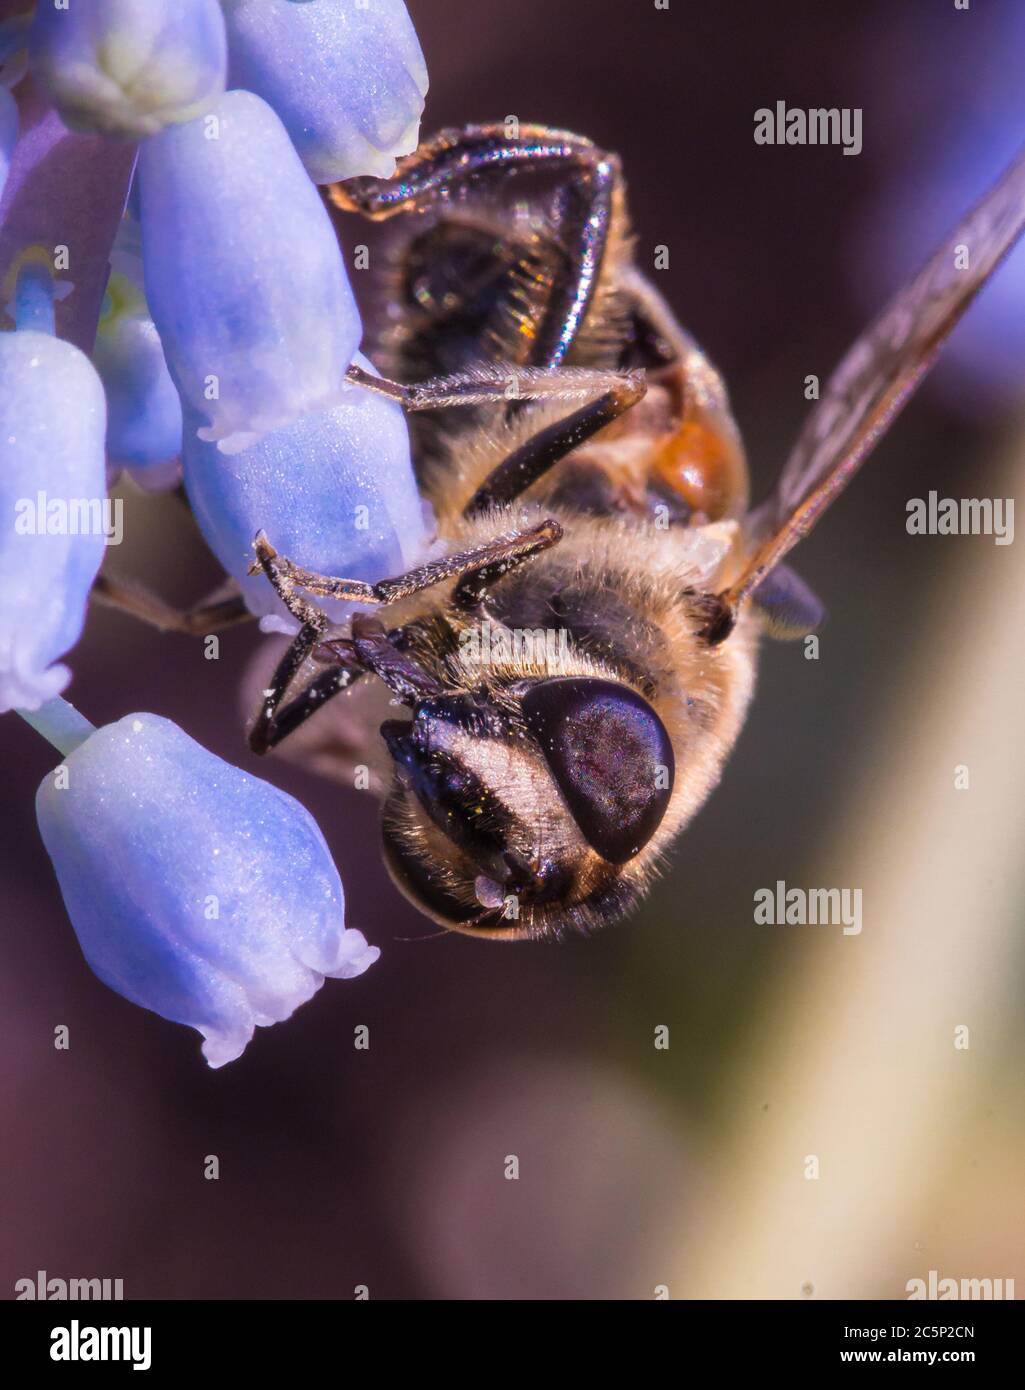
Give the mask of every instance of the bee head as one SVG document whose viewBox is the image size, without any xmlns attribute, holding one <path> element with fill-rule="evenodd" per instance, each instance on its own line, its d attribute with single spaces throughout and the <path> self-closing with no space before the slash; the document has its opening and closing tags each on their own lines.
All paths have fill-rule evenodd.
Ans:
<svg viewBox="0 0 1025 1390">
<path fill-rule="evenodd" d="M 411 722 L 388 721 L 381 730 L 396 766 L 396 782 L 385 808 L 385 857 L 399 889 L 423 912 L 446 927 L 496 939 L 537 938 L 575 926 L 585 930 L 623 913 L 636 894 L 626 869 L 654 836 L 673 792 L 674 758 L 669 735 L 651 704 L 625 683 L 590 677 L 563 677 L 519 682 L 501 690 L 434 696 L 416 703 Z"/>
</svg>

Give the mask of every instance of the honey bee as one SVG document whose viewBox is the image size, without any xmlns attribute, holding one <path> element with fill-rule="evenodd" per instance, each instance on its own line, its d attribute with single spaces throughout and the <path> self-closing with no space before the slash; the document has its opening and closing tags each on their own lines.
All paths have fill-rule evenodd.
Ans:
<svg viewBox="0 0 1025 1390">
<path fill-rule="evenodd" d="M 845 355 L 809 416 L 769 501 L 751 510 L 745 454 L 720 376 L 635 264 L 620 161 L 581 136 L 537 126 L 482 125 L 444 131 L 404 159 L 391 179 L 357 178 L 327 190 L 334 208 L 379 220 L 406 215 L 388 286 L 393 318 L 377 354 L 384 378 L 350 367 L 348 380 L 396 398 L 409 410 L 419 481 L 437 520 L 437 552 L 417 570 L 375 584 L 312 573 L 275 552 L 270 535 L 256 538 L 254 572 L 261 568 L 301 626 L 262 698 L 249 741 L 258 752 L 270 750 L 338 694 L 373 674 L 411 716 L 381 723 L 384 858 L 396 885 L 422 913 L 447 928 L 497 940 L 549 939 L 610 924 L 637 905 L 664 863 L 668 848 L 715 788 L 746 716 L 761 636 L 795 637 L 814 630 L 823 605 L 782 560 L 845 487 L 931 364 L 942 341 L 1021 232 L 1025 221 L 1025 154 L 1019 158 Z M 331 629 L 317 597 L 377 605 L 381 618 L 362 610 L 342 633 Z M 350 739 L 354 761 L 378 738 L 369 717 Z M 525 647 L 515 635 L 553 632 L 561 639 Z M 968 246 L 970 269 L 959 269 L 954 247 Z"/>
</svg>

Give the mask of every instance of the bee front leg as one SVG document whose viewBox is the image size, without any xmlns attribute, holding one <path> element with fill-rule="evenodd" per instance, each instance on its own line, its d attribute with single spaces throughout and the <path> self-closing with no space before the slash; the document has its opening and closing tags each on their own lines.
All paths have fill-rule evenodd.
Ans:
<svg viewBox="0 0 1025 1390">
<path fill-rule="evenodd" d="M 257 753 L 266 753 L 331 697 L 348 684 L 352 677 L 343 663 L 323 674 L 296 699 L 285 705 L 285 698 L 295 678 L 329 626 L 328 616 L 314 604 L 295 592 L 296 584 L 289 562 L 280 558 L 263 533 L 259 532 L 254 543 L 256 558 L 250 573 L 264 572 L 284 605 L 301 626 L 275 670 L 249 734 L 250 748 Z"/>
<path fill-rule="evenodd" d="M 285 698 L 294 679 L 310 654 L 315 653 L 322 634 L 311 627 L 303 627 L 296 636 L 275 670 L 270 685 L 263 693 L 263 699 L 249 734 L 249 745 L 254 753 L 265 754 L 287 737 L 330 700 L 364 674 L 365 670 L 358 662 L 345 660 L 337 661 L 319 675 L 294 698 L 286 703 Z"/>
<path fill-rule="evenodd" d="M 285 557 L 279 556 L 262 531 L 253 542 L 257 557 L 250 572 L 264 571 L 287 608 L 304 625 L 316 627 L 322 634 L 328 624 L 327 615 L 295 591 L 299 588 L 321 597 L 386 606 L 452 578 L 460 578 L 457 594 L 462 590 L 464 604 L 471 594 L 515 565 L 522 563 L 562 539 L 562 527 L 551 517 L 529 530 L 500 536 L 482 545 L 432 560 L 401 575 L 369 584 L 363 581 L 324 575 L 297 565 Z"/>
<path fill-rule="evenodd" d="M 249 568 L 249 574 L 256 575 L 263 571 L 286 608 L 303 626 L 309 626 L 322 634 L 330 623 L 323 611 L 297 593 L 296 589 L 304 589 L 319 596 L 364 603 L 378 603 L 383 601 L 375 595 L 375 587 L 362 581 L 328 577 L 296 565 L 290 560 L 279 555 L 264 532 L 260 530 L 254 539 L 253 545 L 256 558 Z"/>
<path fill-rule="evenodd" d="M 442 685 L 400 649 L 402 629 L 387 632 L 381 623 L 362 613 L 352 619 L 352 638 L 323 638 L 330 621 L 323 611 L 295 591 L 300 588 L 327 597 L 386 605 L 453 577 L 459 577 L 453 600 L 463 608 L 482 604 L 488 586 L 517 565 L 527 561 L 562 539 L 562 527 L 550 518 L 528 531 L 499 537 L 481 546 L 430 562 L 399 577 L 372 584 L 317 574 L 279 556 L 263 532 L 256 537 L 254 573 L 262 569 L 287 608 L 303 624 L 280 662 L 266 691 L 248 740 L 254 752 L 266 753 L 362 673 L 374 672 L 407 704 L 444 691 Z M 291 685 L 310 654 L 326 659 L 341 658 L 291 701 L 284 703 Z"/>
<path fill-rule="evenodd" d="M 126 582 L 101 574 L 94 581 L 90 597 L 98 604 L 129 615 L 161 631 L 180 633 L 193 636 L 206 636 L 250 620 L 254 616 L 249 612 L 241 593 L 220 591 L 188 610 L 172 605 L 142 586 Z"/>
<path fill-rule="evenodd" d="M 485 604 L 488 589 L 512 569 L 533 558 L 557 543 L 563 537 L 563 529 L 556 521 L 549 519 L 533 530 L 500 538 L 491 544 L 486 555 L 479 557 L 477 563 L 462 574 L 453 592 L 453 603 L 458 607 L 466 609 L 478 608 Z"/>
</svg>

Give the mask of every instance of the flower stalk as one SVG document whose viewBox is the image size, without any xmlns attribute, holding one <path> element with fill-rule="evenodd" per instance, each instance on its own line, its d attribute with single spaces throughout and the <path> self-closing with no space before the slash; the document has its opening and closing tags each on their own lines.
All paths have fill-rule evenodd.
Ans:
<svg viewBox="0 0 1025 1390">
<path fill-rule="evenodd" d="M 16 709 L 16 713 L 63 756 L 67 756 L 84 743 L 95 730 L 95 726 L 66 700 L 58 696 L 47 701 L 36 710 Z"/>
</svg>

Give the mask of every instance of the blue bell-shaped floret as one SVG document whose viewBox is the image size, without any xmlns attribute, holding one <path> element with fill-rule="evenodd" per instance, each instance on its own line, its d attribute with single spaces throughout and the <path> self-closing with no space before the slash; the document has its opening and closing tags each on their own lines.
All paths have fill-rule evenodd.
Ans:
<svg viewBox="0 0 1025 1390">
<path fill-rule="evenodd" d="M 255 534 L 262 529 L 278 552 L 302 566 L 336 576 L 374 581 L 401 572 L 420 558 L 425 540 L 424 516 L 412 469 L 407 428 L 401 406 L 362 387 L 348 386 L 332 409 L 311 413 L 267 434 L 241 453 L 227 457 L 186 427 L 183 458 L 185 481 L 192 509 L 205 538 L 225 569 L 241 584 L 250 610 L 259 615 L 286 613 L 265 575 L 249 576 Z M 331 617 L 340 620 L 352 611 L 352 603 L 317 599 Z"/>
<path fill-rule="evenodd" d="M 227 453 L 245 447 L 262 434 L 336 400 L 363 331 L 331 220 L 277 116 L 257 95 L 233 90 L 202 119 L 168 129 L 144 143 L 138 162 L 146 298 L 183 404 L 200 418 L 199 434 Z"/>
<path fill-rule="evenodd" d="M 168 719 L 141 712 L 90 732 L 41 783 L 36 802 L 39 829 L 54 866 L 69 916 L 90 967 L 111 988 L 138 1005 L 200 1031 L 208 1064 L 216 1068 L 240 1056 L 258 1027 L 282 1021 L 319 990 L 325 977 L 351 978 L 362 973 L 380 954 L 358 931 L 345 928 L 343 888 L 322 834 L 312 817 L 294 798 L 208 752 Z"/>
<path fill-rule="evenodd" d="M 0 511 L 7 520 L 0 530 L 0 712 L 17 707 L 32 709 L 62 691 L 71 675 L 58 661 L 75 644 L 81 632 L 92 582 L 102 562 L 109 525 L 104 457 L 105 405 L 102 383 L 89 360 L 75 347 L 35 328 L 0 333 Z M 21 273 L 22 290 L 31 276 L 31 268 Z M 26 307 L 18 319 L 32 319 Z"/>
<path fill-rule="evenodd" d="M 273 106 L 284 123 L 311 177 L 320 184 L 360 175 L 391 176 L 397 157 L 415 149 L 428 81 L 423 54 L 403 0 L 314 0 L 310 3 L 284 3 L 280 0 L 223 0 L 229 39 L 229 85 L 256 92 Z"/>
<path fill-rule="evenodd" d="M 223 15 L 216 0 L 78 0 L 62 5 L 45 0 L 38 4 L 29 37 L 31 72 L 71 129 L 133 139 L 150 136 L 168 124 L 192 120 L 218 99 L 225 86 L 226 51 Z"/>
</svg>

